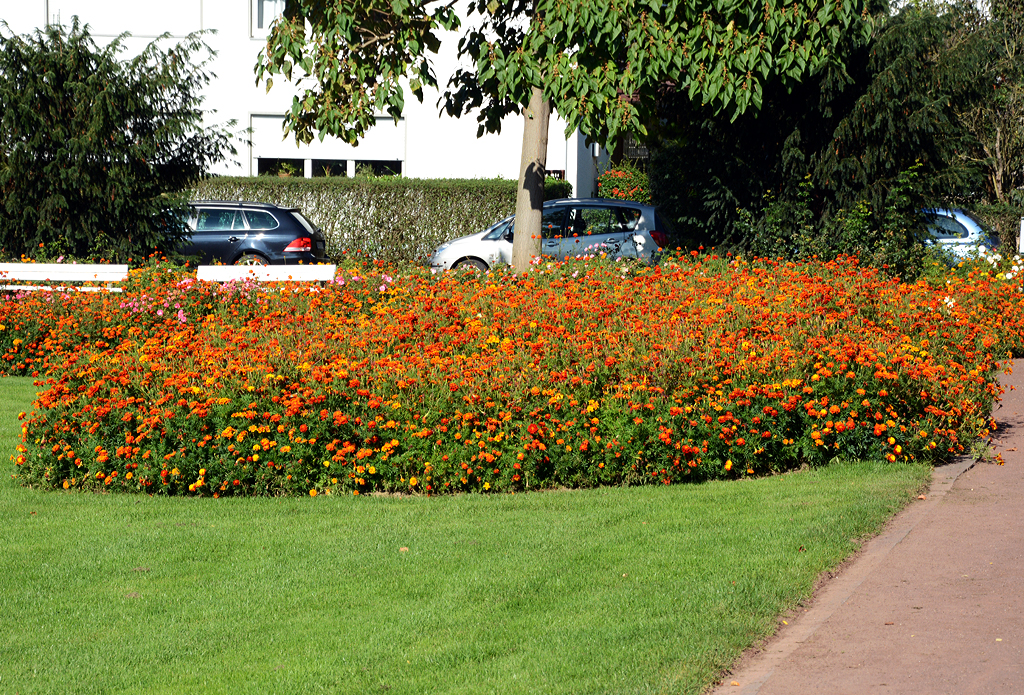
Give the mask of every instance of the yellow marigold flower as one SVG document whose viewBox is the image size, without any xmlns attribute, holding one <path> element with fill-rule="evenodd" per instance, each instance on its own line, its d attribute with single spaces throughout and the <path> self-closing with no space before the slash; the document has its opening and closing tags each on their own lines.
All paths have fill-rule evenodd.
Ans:
<svg viewBox="0 0 1024 695">
<path fill-rule="evenodd" d="M 313 497 L 317 496 L 317 492 L 315 489 L 311 489 L 309 492 L 309 494 L 312 498 Z"/>
<path fill-rule="evenodd" d="M 418 482 L 417 478 L 414 476 L 410 478 L 409 482 L 410 486 L 416 486 Z"/>
<path fill-rule="evenodd" d="M 374 475 L 376 472 L 376 470 L 374 466 L 370 466 L 367 470 L 370 475 Z"/>
</svg>

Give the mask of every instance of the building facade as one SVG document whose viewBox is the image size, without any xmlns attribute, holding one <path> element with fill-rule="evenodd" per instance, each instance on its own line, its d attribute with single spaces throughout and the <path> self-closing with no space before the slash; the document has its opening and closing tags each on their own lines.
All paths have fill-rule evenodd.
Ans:
<svg viewBox="0 0 1024 695">
<path fill-rule="evenodd" d="M 99 44 L 128 31 L 128 50 L 137 50 L 165 32 L 172 36 L 162 45 L 169 48 L 176 39 L 196 30 L 216 31 L 205 38 L 217 54 L 209 69 L 216 77 L 206 91 L 204 105 L 212 122 L 236 121 L 238 132 L 235 144 L 239 156 L 218 166 L 212 174 L 248 176 L 285 169 L 309 177 L 327 175 L 354 175 L 360 167 L 417 178 L 518 178 L 521 155 L 522 118 L 506 118 L 499 133 L 476 138 L 477 122 L 472 114 L 457 120 L 439 112 L 439 91 L 425 90 L 422 104 L 407 92 L 405 111 L 399 123 L 384 115 L 356 147 L 330 137 L 303 146 L 282 135 L 283 114 L 289 109 L 294 92 L 291 85 L 279 79 L 269 93 L 255 81 L 254 67 L 271 23 L 283 10 L 285 0 L 178 0 L 172 3 L 143 3 L 133 0 L 4 0 L 1 17 L 17 35 L 32 32 L 48 23 L 70 24 L 72 16 L 79 16 Z M 555 114 L 551 121 L 547 164 L 549 171 L 572 182 L 575 196 L 586 197 L 594 195 L 596 174 L 608 158 L 598 147 L 590 146 L 579 131 L 565 137 L 566 123 Z M 457 66 L 457 34 L 450 34 L 433 64 L 440 84 L 444 85 Z"/>
</svg>

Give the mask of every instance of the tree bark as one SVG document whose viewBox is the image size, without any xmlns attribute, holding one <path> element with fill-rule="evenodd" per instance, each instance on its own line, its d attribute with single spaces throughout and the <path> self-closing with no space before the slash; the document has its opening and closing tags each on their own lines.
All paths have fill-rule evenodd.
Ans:
<svg viewBox="0 0 1024 695">
<path fill-rule="evenodd" d="M 524 112 L 524 124 L 521 166 L 517 198 L 512 257 L 513 270 L 517 273 L 528 272 L 532 260 L 541 255 L 541 222 L 543 209 L 550 110 L 550 102 L 544 98 L 542 90 L 534 86 L 528 108 Z"/>
</svg>

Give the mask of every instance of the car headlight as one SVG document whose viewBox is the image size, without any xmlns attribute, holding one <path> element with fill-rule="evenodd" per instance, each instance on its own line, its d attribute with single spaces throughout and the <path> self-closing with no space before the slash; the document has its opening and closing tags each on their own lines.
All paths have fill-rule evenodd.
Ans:
<svg viewBox="0 0 1024 695">
<path fill-rule="evenodd" d="M 436 255 L 442 252 L 451 246 L 451 242 L 447 242 L 447 243 L 442 244 L 435 249 L 434 255 Z"/>
</svg>

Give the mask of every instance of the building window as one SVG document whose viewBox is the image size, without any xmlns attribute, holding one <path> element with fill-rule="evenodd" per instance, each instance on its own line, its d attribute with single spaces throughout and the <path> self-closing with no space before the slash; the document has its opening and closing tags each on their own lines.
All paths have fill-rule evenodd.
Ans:
<svg viewBox="0 0 1024 695">
<path fill-rule="evenodd" d="M 304 177 L 304 160 L 297 159 L 257 158 L 257 175 L 262 176 Z"/>
<path fill-rule="evenodd" d="M 285 0 L 251 0 L 251 36 L 261 38 L 266 36 L 272 23 L 280 16 L 282 15 L 285 7 Z"/>
<path fill-rule="evenodd" d="M 402 161 L 398 160 L 393 161 L 387 160 L 356 160 L 356 174 L 363 176 L 401 176 L 402 172 Z"/>
<path fill-rule="evenodd" d="M 347 176 L 347 160 L 336 160 L 314 159 L 312 162 L 312 177 L 343 177 Z"/>
</svg>

